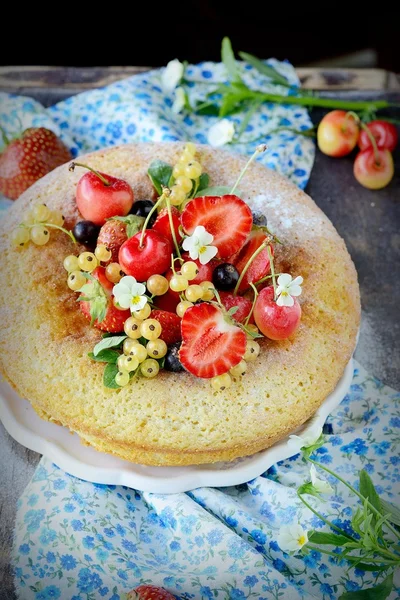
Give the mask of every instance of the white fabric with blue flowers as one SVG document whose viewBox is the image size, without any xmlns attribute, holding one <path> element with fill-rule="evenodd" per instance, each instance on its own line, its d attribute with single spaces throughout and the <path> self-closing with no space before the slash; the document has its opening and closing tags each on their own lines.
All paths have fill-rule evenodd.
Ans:
<svg viewBox="0 0 400 600">
<path fill-rule="evenodd" d="M 346 563 L 339 566 L 318 551 L 312 551 L 307 557 L 287 555 L 276 542 L 281 525 L 300 522 L 305 529 L 323 528 L 323 524 L 297 500 L 296 487 L 310 478 L 308 469 L 298 456 L 279 464 L 248 484 L 224 489 L 199 489 L 192 493 L 171 495 L 146 494 L 122 487 L 95 485 L 73 478 L 43 459 L 19 502 L 14 543 L 15 582 L 19 598 L 23 600 L 122 600 L 125 592 L 142 583 L 159 584 L 183 599 L 279 600 L 311 598 L 335 600 L 346 590 L 356 590 L 374 584 L 376 575 L 358 570 L 348 572 Z M 71 149 L 74 155 L 116 144 L 138 141 L 161 141 L 190 140 L 206 143 L 206 131 L 217 121 L 213 117 L 176 115 L 171 110 L 173 99 L 162 94 L 159 71 L 151 71 L 114 84 L 104 89 L 85 92 L 46 110 L 32 99 L 0 94 L 0 121 L 11 134 L 22 126 L 45 126 L 55 131 Z M 399 440 L 400 415 L 398 394 L 357 367 L 350 393 L 326 424 L 327 442 L 315 455 L 321 462 L 330 465 L 355 485 L 358 469 L 365 467 L 386 499 L 394 501 L 399 479 L 399 459 L 396 450 Z M 264 104 L 250 122 L 239 145 L 231 146 L 231 150 L 251 155 L 260 141 L 268 143 L 268 151 L 259 158 L 264 164 L 281 172 L 302 188 L 306 185 L 314 159 L 314 144 L 310 139 L 285 131 L 267 134 L 281 125 L 303 131 L 312 126 L 307 111 L 299 107 Z M 202 100 L 215 83 L 226 80 L 222 64 L 204 63 L 187 69 L 186 77 L 194 81 L 189 88 L 190 101 Z M 350 529 L 349 508 L 355 502 L 332 478 L 334 493 L 320 509 L 344 529 Z M 248 66 L 243 69 L 244 80 L 251 86 L 271 91 L 268 80 Z M 288 64 L 271 60 L 272 64 L 294 85 L 298 83 L 294 69 Z M 238 130 L 242 116 L 230 117 Z M 0 208 L 6 208 L 10 203 L 3 199 Z M 399 587 L 390 597 L 398 598 Z"/>
<path fill-rule="evenodd" d="M 332 558 L 314 550 L 306 556 L 291 556 L 281 551 L 276 540 L 281 526 L 300 522 L 305 529 L 327 530 L 323 523 L 301 504 L 296 495 L 296 487 L 310 479 L 308 467 L 298 455 L 271 468 L 263 475 L 244 485 L 220 489 L 203 488 L 187 494 L 163 495 L 142 493 L 122 487 L 95 485 L 70 477 L 44 458 L 19 502 L 16 529 L 14 557 L 17 590 L 22 600 L 122 600 L 123 593 L 143 582 L 162 586 L 183 599 L 282 600 L 303 599 L 336 600 L 345 590 L 356 590 L 372 586 L 378 575 L 357 569 L 348 571 L 348 563 L 337 565 Z M 357 472 L 364 467 L 385 499 L 396 503 L 400 481 L 398 451 L 400 424 L 400 394 L 382 384 L 357 365 L 350 392 L 325 424 L 326 444 L 313 456 L 357 487 Z M 333 478 L 328 478 L 335 492 L 323 502 L 306 497 L 316 508 L 340 527 L 351 533 L 350 514 L 356 500 Z M 400 581 L 390 597 L 393 600 L 400 597 Z"/>
</svg>

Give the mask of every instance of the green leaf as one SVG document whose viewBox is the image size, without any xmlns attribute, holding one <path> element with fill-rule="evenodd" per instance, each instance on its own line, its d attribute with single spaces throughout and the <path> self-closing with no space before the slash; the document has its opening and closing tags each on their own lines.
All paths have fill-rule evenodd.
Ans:
<svg viewBox="0 0 400 600">
<path fill-rule="evenodd" d="M 156 159 L 150 165 L 148 169 L 148 174 L 151 180 L 159 195 L 163 194 L 162 193 L 162 186 L 168 186 L 172 175 L 173 168 L 168 164 L 163 161 Z"/>
<path fill-rule="evenodd" d="M 393 573 L 390 573 L 383 582 L 376 586 L 372 588 L 351 592 L 346 592 L 340 596 L 339 600 L 384 600 L 388 597 L 391 592 L 393 588 Z"/>
<path fill-rule="evenodd" d="M 89 358 L 90 358 L 95 361 L 109 363 L 116 363 L 120 355 L 120 353 L 115 350 L 107 349 L 103 349 L 105 350 L 101 350 L 96 356 L 93 352 L 88 353 Z"/>
<path fill-rule="evenodd" d="M 381 512 L 386 515 L 389 515 L 388 520 L 392 523 L 398 526 L 400 526 L 400 508 L 391 503 L 386 501 L 382 499 L 380 499 L 381 508 Z"/>
<path fill-rule="evenodd" d="M 127 337 L 126 335 L 118 335 L 120 336 L 115 336 L 104 338 L 94 346 L 93 353 L 95 357 L 103 350 L 121 345 Z"/>
<path fill-rule="evenodd" d="M 142 229 L 145 219 L 146 218 L 136 215 L 130 215 L 126 216 L 119 216 L 113 217 L 107 220 L 116 220 L 122 222 L 126 224 L 126 233 L 128 238 L 132 237 Z"/>
<path fill-rule="evenodd" d="M 309 538 L 309 542 L 312 542 L 313 544 L 317 544 L 337 546 L 342 546 L 348 542 L 349 542 L 349 538 L 339 534 L 319 532 L 313 532 Z"/>
<path fill-rule="evenodd" d="M 259 59 L 253 55 L 249 54 L 245 52 L 239 52 L 239 56 L 245 61 L 251 65 L 257 70 L 264 75 L 268 77 L 275 83 L 289 87 L 290 85 L 285 77 L 272 67 Z"/>
<path fill-rule="evenodd" d="M 389 566 L 387 565 L 373 565 L 369 563 L 356 562 L 358 561 L 349 559 L 354 558 L 355 557 L 346 557 L 346 560 L 352 563 L 352 567 L 365 571 L 370 572 L 382 572 L 388 570 Z"/>
<path fill-rule="evenodd" d="M 239 129 L 236 136 L 236 142 L 240 139 L 242 135 L 245 131 L 252 117 L 262 103 L 262 99 L 257 99 L 253 101 L 252 102 L 243 118 Z"/>
<path fill-rule="evenodd" d="M 198 185 L 197 192 L 207 189 L 209 182 L 210 179 L 208 174 L 206 173 L 202 173 L 200 176 Z"/>
<path fill-rule="evenodd" d="M 363 497 L 368 499 L 371 504 L 373 505 L 376 510 L 381 511 L 381 502 L 378 494 L 376 491 L 372 481 L 365 469 L 360 470 L 360 482 L 359 489 L 360 493 Z M 372 522 L 376 521 L 375 515 L 373 515 Z"/>
<path fill-rule="evenodd" d="M 223 186 L 211 186 L 213 187 L 206 188 L 202 190 L 198 190 L 196 193 L 194 197 L 213 196 L 221 196 L 230 193 L 231 187 Z"/>
<path fill-rule="evenodd" d="M 118 368 L 116 364 L 110 363 L 108 363 L 105 368 L 103 378 L 103 383 L 105 387 L 112 389 L 119 389 L 120 386 L 117 385 L 115 381 L 115 377 L 118 372 Z"/>
<path fill-rule="evenodd" d="M 241 80 L 238 70 L 231 43 L 229 37 L 224 37 L 222 41 L 221 54 L 221 59 L 224 64 L 230 78 L 234 81 L 240 82 Z"/>
<path fill-rule="evenodd" d="M 239 309 L 239 307 L 238 306 L 234 306 L 232 307 L 228 310 L 228 314 L 231 316 L 233 316 Z"/>
<path fill-rule="evenodd" d="M 200 115 L 211 116 L 218 116 L 220 111 L 219 106 L 217 105 L 213 102 L 198 102 L 194 109 L 196 113 Z"/>
</svg>

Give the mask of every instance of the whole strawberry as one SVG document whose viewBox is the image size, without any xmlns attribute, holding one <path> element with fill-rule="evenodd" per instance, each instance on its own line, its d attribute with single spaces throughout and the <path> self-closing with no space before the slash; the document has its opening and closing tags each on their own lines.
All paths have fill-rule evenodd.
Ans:
<svg viewBox="0 0 400 600">
<path fill-rule="evenodd" d="M 127 239 L 131 237 L 140 231 L 144 221 L 144 218 L 136 215 L 129 215 L 125 217 L 115 217 L 107 221 L 101 228 L 97 240 L 97 245 L 105 245 L 111 253 L 111 259 L 106 264 L 113 262 L 118 262 L 119 249 Z"/>
<path fill-rule="evenodd" d="M 162 588 L 150 585 L 142 585 L 128 593 L 127 600 L 175 600 L 175 596 L 166 590 Z"/>
<path fill-rule="evenodd" d="M 72 157 L 70 151 L 54 133 L 46 128 L 27 128 L 20 137 L 11 141 L 0 156 L 0 191 L 8 198 L 15 200 L 28 188 L 39 179 L 57 167 L 69 161 Z"/>
</svg>

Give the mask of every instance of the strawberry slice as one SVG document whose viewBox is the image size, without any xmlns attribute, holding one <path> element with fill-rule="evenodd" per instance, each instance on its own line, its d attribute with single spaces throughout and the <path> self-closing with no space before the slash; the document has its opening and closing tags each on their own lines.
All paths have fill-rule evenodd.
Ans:
<svg viewBox="0 0 400 600">
<path fill-rule="evenodd" d="M 113 285 L 106 277 L 104 267 L 97 267 L 91 274 L 91 278 L 81 289 L 80 304 L 80 308 L 85 317 L 91 320 L 91 324 L 95 327 L 103 331 L 112 332 L 119 332 L 123 331 L 125 322 L 131 315 L 130 310 L 119 310 L 113 305 L 112 296 Z"/>
<path fill-rule="evenodd" d="M 226 258 L 239 251 L 242 247 L 251 231 L 252 223 L 252 214 L 248 205 L 242 200 L 234 195 L 225 195 L 223 196 L 210 196 L 194 198 L 187 204 L 181 216 L 182 224 L 186 233 L 192 234 L 196 227 L 200 225 L 204 226 L 207 231 L 215 237 L 211 245 L 218 247 L 218 258 Z"/>
<path fill-rule="evenodd" d="M 229 292 L 220 291 L 219 294 L 222 303 L 227 311 L 233 307 L 238 307 L 238 309 L 232 316 L 233 319 L 238 322 L 243 323 L 247 317 L 251 310 L 252 306 L 252 302 L 246 297 L 236 295 L 236 296 Z M 253 318 L 249 321 L 253 322 Z"/>
<path fill-rule="evenodd" d="M 160 323 L 162 327 L 162 331 L 160 337 L 168 346 L 182 340 L 181 331 L 181 318 L 175 313 L 169 312 L 162 310 L 153 310 L 150 315 L 150 318 L 156 319 Z"/>
<path fill-rule="evenodd" d="M 250 287 L 250 283 L 254 283 L 266 275 L 270 272 L 270 263 L 267 248 L 261 251 L 251 263 L 244 276 L 238 291 L 243 292 Z M 267 236 L 263 231 L 255 229 L 250 234 L 246 242 L 240 251 L 230 258 L 230 262 L 236 266 L 237 270 L 241 273 L 253 254 L 267 238 Z"/>
<path fill-rule="evenodd" d="M 246 335 L 241 329 L 229 322 L 220 309 L 210 304 L 202 303 L 189 308 L 184 314 L 181 327 L 183 340 L 179 354 L 182 365 L 192 374 L 201 378 L 211 378 L 223 374 L 242 360 L 246 346 Z"/>
<path fill-rule="evenodd" d="M 175 596 L 163 588 L 155 586 L 142 584 L 127 594 L 127 600 L 175 600 Z"/>
<path fill-rule="evenodd" d="M 173 248 L 173 238 L 170 225 L 168 212 L 166 208 L 163 208 L 157 217 L 152 227 L 152 229 L 157 231 L 165 236 L 170 242 Z M 171 207 L 171 214 L 176 237 L 178 244 L 182 241 L 182 237 L 179 232 L 179 227 L 181 226 L 180 213 L 176 207 Z"/>
</svg>

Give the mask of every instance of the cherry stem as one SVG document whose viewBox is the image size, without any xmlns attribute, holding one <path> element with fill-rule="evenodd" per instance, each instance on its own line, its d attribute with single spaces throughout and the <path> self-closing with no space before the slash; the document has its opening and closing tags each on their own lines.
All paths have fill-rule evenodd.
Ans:
<svg viewBox="0 0 400 600">
<path fill-rule="evenodd" d="M 10 141 L 4 128 L 0 125 L 0 130 L 3 140 L 4 145 L 7 146 L 10 142 Z"/>
<path fill-rule="evenodd" d="M 238 290 L 247 271 L 251 264 L 254 260 L 267 246 L 268 249 L 268 242 L 263 242 L 265 243 L 261 244 L 251 256 L 247 262 L 241 273 L 233 292 L 233 295 L 237 295 Z"/>
<path fill-rule="evenodd" d="M 87 165 L 77 162 L 72 162 L 69 167 L 69 171 L 74 171 L 75 167 L 77 166 L 85 168 L 94 173 L 102 182 L 105 186 L 110 186 L 111 184 L 103 175 L 91 167 Z"/>
<path fill-rule="evenodd" d="M 166 205 L 169 219 L 169 223 L 173 240 L 176 252 L 177 255 L 180 260 L 181 256 L 179 247 L 176 236 L 175 228 L 173 222 L 171 209 L 171 205 L 170 201 L 169 194 L 166 194 L 166 190 L 164 187 L 163 192 L 166 197 Z"/>
<path fill-rule="evenodd" d="M 253 313 L 256 301 L 259 294 L 254 284 L 251 281 L 250 285 L 252 288 L 254 292 L 254 297 L 251 309 L 244 323 L 245 326 L 247 326 L 251 317 Z"/>
<path fill-rule="evenodd" d="M 140 241 L 139 248 L 143 248 L 143 245 L 144 237 L 147 227 L 152 215 L 156 211 L 158 207 L 165 198 L 164 194 L 162 194 L 154 205 L 149 212 L 143 225 Z"/>
<path fill-rule="evenodd" d="M 268 256 L 269 256 L 271 275 L 274 292 L 274 301 L 276 301 L 276 276 L 274 266 L 274 260 L 272 254 L 270 245 L 268 245 L 267 248 Z"/>
<path fill-rule="evenodd" d="M 373 149 L 375 160 L 376 165 L 378 166 L 381 164 L 379 152 L 377 145 L 376 140 L 372 133 L 368 127 L 368 126 L 361 122 L 360 123 L 360 127 L 364 130 L 368 137 L 371 143 Z"/>
<path fill-rule="evenodd" d="M 250 165 L 257 156 L 262 153 L 268 148 L 265 144 L 262 144 L 257 147 L 255 151 L 246 164 L 239 175 L 239 176 L 235 183 L 230 192 L 230 194 L 233 194 L 242 179 Z"/>
<path fill-rule="evenodd" d="M 255 282 L 255 284 L 253 285 L 257 286 L 272 278 L 272 275 L 268 275 Z M 275 277 L 277 277 L 283 273 L 275 273 Z"/>
<path fill-rule="evenodd" d="M 25 227 L 30 229 L 38 225 L 42 225 L 46 227 L 51 228 L 57 229 L 63 232 L 69 236 L 74 244 L 77 244 L 76 238 L 72 232 L 62 227 L 57 225 L 44 222 L 39 222 L 41 223 L 27 224 L 21 224 L 20 227 Z"/>
</svg>

